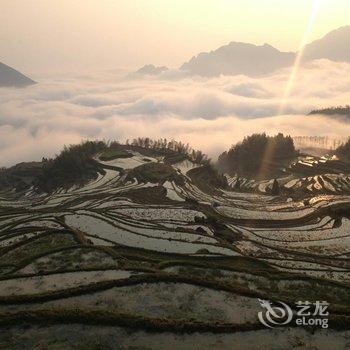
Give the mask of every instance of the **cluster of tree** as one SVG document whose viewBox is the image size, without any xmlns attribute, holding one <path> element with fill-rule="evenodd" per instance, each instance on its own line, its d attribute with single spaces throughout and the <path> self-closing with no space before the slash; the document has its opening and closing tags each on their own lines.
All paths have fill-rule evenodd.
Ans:
<svg viewBox="0 0 350 350">
<path fill-rule="evenodd" d="M 108 147 L 107 143 L 103 141 L 86 141 L 76 145 L 65 146 L 59 155 L 52 159 L 43 158 L 42 174 L 38 179 L 37 186 L 44 191 L 49 192 L 58 187 L 66 187 L 76 183 L 82 183 L 96 176 L 97 171 L 99 170 L 96 162 L 92 159 L 95 154 L 104 150 Z"/>
<path fill-rule="evenodd" d="M 312 110 L 309 114 L 310 115 L 320 114 L 323 115 L 342 115 L 350 117 L 350 105 L 345 105 L 347 106 L 339 106 L 321 109 Z"/>
<path fill-rule="evenodd" d="M 294 146 L 293 139 L 289 136 L 285 136 L 280 133 L 275 136 L 268 136 L 264 133 L 262 134 L 254 134 L 244 138 L 244 140 L 234 146 L 228 151 L 221 154 L 218 160 L 218 166 L 221 171 L 229 173 L 234 173 L 243 176 L 251 176 L 256 175 L 263 170 L 268 168 L 273 170 L 274 165 L 278 166 L 282 161 L 293 159 L 298 154 Z"/>
<path fill-rule="evenodd" d="M 181 141 L 169 140 L 163 138 L 156 140 L 151 139 L 147 137 L 142 138 L 140 137 L 131 141 L 127 140 L 125 144 L 129 145 L 141 147 L 147 149 L 151 149 L 160 151 L 164 152 L 168 151 L 174 153 L 186 156 L 189 159 L 196 163 L 202 164 L 211 162 L 205 154 L 198 150 L 195 150 L 190 147 L 188 143 L 182 143 Z"/>
<path fill-rule="evenodd" d="M 338 157 L 340 159 L 346 161 L 350 161 L 350 137 L 347 142 L 341 145 L 336 149 L 335 153 Z"/>
</svg>

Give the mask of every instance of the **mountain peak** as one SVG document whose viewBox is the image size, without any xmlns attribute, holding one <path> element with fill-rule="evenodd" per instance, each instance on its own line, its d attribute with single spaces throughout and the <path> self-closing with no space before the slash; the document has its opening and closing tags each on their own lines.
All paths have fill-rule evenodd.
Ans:
<svg viewBox="0 0 350 350">
<path fill-rule="evenodd" d="M 244 74 L 250 76 L 256 76 L 270 73 L 280 68 L 286 67 L 292 63 L 294 58 L 294 53 L 282 52 L 267 44 L 260 46 L 248 43 L 238 42 L 233 41 L 228 44 L 220 47 L 214 51 L 201 53 L 182 65 L 180 69 L 190 72 L 192 74 L 204 76 L 229 75 Z"/>
<path fill-rule="evenodd" d="M 168 70 L 169 69 L 165 66 L 156 66 L 152 64 L 146 64 L 135 72 L 136 74 L 141 75 L 157 75 Z"/>
<path fill-rule="evenodd" d="M 0 62 L 0 87 L 24 87 L 30 85 L 35 84 L 35 82 L 21 73 L 5 64 L 4 64 Z"/>
</svg>

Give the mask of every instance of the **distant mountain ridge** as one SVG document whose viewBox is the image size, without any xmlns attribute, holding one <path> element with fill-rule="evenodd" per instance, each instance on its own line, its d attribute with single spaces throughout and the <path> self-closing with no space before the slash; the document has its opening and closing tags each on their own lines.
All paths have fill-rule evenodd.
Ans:
<svg viewBox="0 0 350 350">
<path fill-rule="evenodd" d="M 248 75 L 258 75 L 270 73 L 280 68 L 289 66 L 294 62 L 295 54 L 291 52 L 282 52 L 267 44 L 260 46 L 238 42 L 232 42 L 229 44 L 221 47 L 214 51 L 207 53 L 201 53 L 197 56 L 193 57 L 190 61 L 184 63 L 180 68 L 193 74 L 204 76 L 231 75 L 243 74 Z"/>
<path fill-rule="evenodd" d="M 7 65 L 0 62 L 0 87 L 24 87 L 30 85 L 37 83 L 24 75 L 23 74 Z"/>
<path fill-rule="evenodd" d="M 216 50 L 205 53 L 201 53 L 182 65 L 179 69 L 187 71 L 191 74 L 207 76 L 244 74 L 250 76 L 256 76 L 271 73 L 281 68 L 292 65 L 297 53 L 291 52 L 283 52 L 267 44 L 259 46 L 243 43 L 232 42 L 229 44 L 221 47 Z M 305 61 L 324 58 L 329 60 L 350 62 L 350 26 L 346 26 L 330 32 L 322 38 L 311 43 L 305 46 L 303 54 L 303 60 Z"/>
<path fill-rule="evenodd" d="M 136 71 L 135 74 L 140 75 L 157 75 L 169 70 L 166 66 L 156 66 L 152 64 L 149 64 L 145 65 Z"/>
<path fill-rule="evenodd" d="M 268 44 L 265 44 L 260 46 L 247 43 L 237 42 L 232 42 L 213 51 L 200 53 L 181 65 L 180 70 L 191 75 L 207 76 L 230 75 L 236 75 L 243 74 L 249 76 L 258 76 L 271 73 L 282 68 L 291 66 L 295 59 L 297 52 L 284 52 L 277 49 Z M 317 59 L 328 59 L 334 61 L 350 62 L 350 26 L 344 26 L 328 33 L 324 37 L 309 44 L 304 47 L 303 58 L 303 62 Z M 138 71 L 139 73 L 157 75 L 161 73 L 163 67 L 156 67 L 152 65 L 146 65 Z"/>
</svg>

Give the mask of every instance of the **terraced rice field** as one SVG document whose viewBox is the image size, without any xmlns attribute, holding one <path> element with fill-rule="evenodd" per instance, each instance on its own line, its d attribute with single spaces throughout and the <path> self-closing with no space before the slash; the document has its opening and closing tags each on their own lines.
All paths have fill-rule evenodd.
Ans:
<svg viewBox="0 0 350 350">
<path fill-rule="evenodd" d="M 181 180 L 141 181 L 130 177 L 131 171 L 145 164 L 163 163 L 162 157 L 151 157 L 133 153 L 132 157 L 107 161 L 95 160 L 109 167 L 94 180 L 81 187 L 75 186 L 48 194 L 38 193 L 33 189 L 22 192 L 8 191 L 0 193 L 0 324 L 8 329 L 0 334 L 0 344 L 12 344 L 14 349 L 20 348 L 20 343 L 33 344 L 33 339 L 41 339 L 43 348 L 77 348 L 85 341 L 95 349 L 112 348 L 117 340 L 122 348 L 175 348 L 192 349 L 194 343 L 200 348 L 229 348 L 234 343 L 240 348 L 253 348 L 254 339 L 261 339 L 272 347 L 277 338 L 286 348 L 301 347 L 304 338 L 313 346 L 332 344 L 345 345 L 349 336 L 350 289 L 350 213 L 349 176 L 325 174 L 280 180 L 284 187 L 290 189 L 305 188 L 305 197 L 273 196 L 265 193 L 272 182 L 243 181 L 239 191 L 233 189 L 236 179 L 228 177 L 231 188 L 202 190 L 190 173 L 201 166 L 187 160 L 170 165 Z M 300 300 L 327 300 L 330 304 L 330 330 L 312 330 L 289 327 L 269 332 L 258 320 L 258 313 L 261 309 L 258 298 L 293 303 Z"/>
</svg>

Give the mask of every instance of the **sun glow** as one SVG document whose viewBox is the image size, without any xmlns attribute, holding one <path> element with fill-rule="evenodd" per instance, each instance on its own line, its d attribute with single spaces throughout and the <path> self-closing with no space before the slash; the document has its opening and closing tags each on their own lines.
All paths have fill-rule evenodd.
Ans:
<svg viewBox="0 0 350 350">
<path fill-rule="evenodd" d="M 308 43 L 310 35 L 316 19 L 319 9 L 321 0 L 313 0 L 311 12 L 307 26 L 301 41 L 297 55 L 290 75 L 284 93 L 280 107 L 278 111 L 279 115 L 283 113 L 289 97 L 293 88 L 294 83 L 301 63 L 303 57 L 305 45 Z"/>
</svg>

